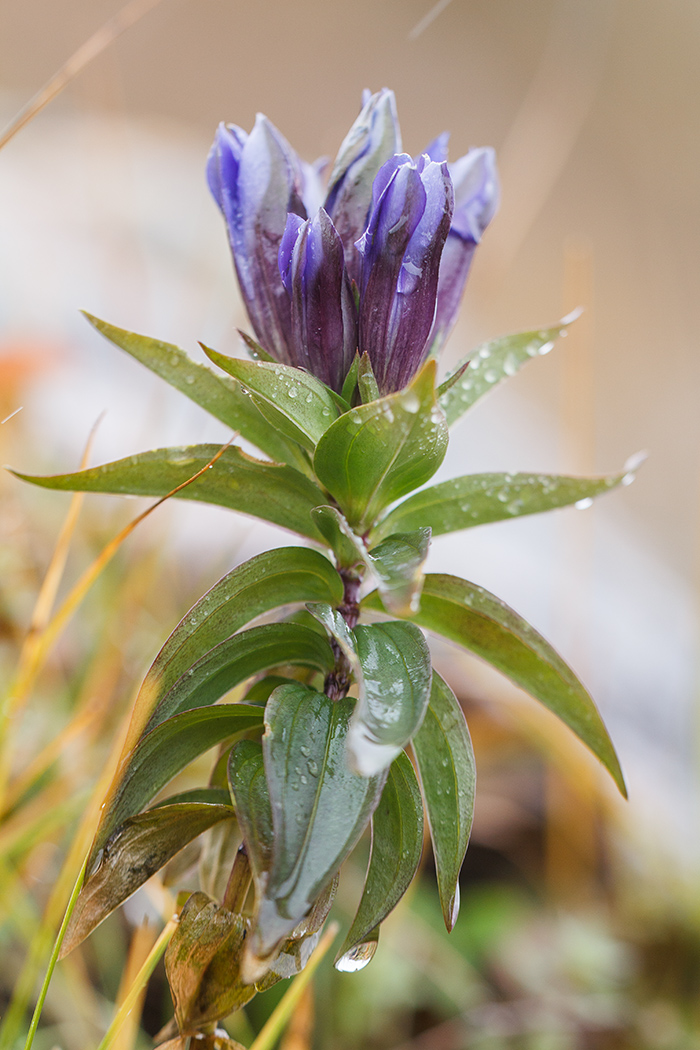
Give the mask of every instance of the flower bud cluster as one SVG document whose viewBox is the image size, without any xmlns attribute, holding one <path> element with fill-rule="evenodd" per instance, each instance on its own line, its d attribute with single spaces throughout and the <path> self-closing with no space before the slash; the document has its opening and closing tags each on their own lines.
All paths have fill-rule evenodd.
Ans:
<svg viewBox="0 0 700 1050">
<path fill-rule="evenodd" d="M 454 322 L 475 249 L 496 210 L 499 191 L 493 149 L 473 149 L 453 164 L 447 164 L 447 134 L 440 135 L 417 159 L 403 153 L 393 92 L 385 89 L 373 95 L 365 94 L 362 110 L 342 144 L 324 191 L 321 175 L 324 164 L 306 165 L 268 119 L 260 114 L 250 135 L 235 125 L 220 125 L 208 162 L 208 184 L 224 216 L 243 299 L 260 346 L 275 359 L 308 371 L 339 392 L 357 351 L 368 354 L 382 395 L 406 386 L 430 352 L 439 350 Z"/>
</svg>

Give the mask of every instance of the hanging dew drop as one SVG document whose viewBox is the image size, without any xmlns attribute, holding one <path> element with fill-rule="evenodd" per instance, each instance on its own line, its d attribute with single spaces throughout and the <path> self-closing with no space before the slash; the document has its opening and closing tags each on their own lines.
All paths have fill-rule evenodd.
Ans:
<svg viewBox="0 0 700 1050">
<path fill-rule="evenodd" d="M 343 955 L 335 964 L 335 968 L 341 972 L 356 972 L 363 969 L 372 959 L 376 951 L 378 941 L 372 940 L 356 945 Z"/>
<path fill-rule="evenodd" d="M 583 510 L 587 509 L 593 505 L 593 499 L 589 497 L 576 501 L 575 506 L 576 509 Z"/>
</svg>

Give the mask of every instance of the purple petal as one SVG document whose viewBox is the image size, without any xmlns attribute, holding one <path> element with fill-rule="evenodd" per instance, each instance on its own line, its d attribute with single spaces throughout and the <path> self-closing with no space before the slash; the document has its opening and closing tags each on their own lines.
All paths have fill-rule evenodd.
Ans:
<svg viewBox="0 0 700 1050">
<path fill-rule="evenodd" d="M 401 150 L 401 139 L 393 92 L 384 89 L 363 101 L 363 108 L 341 146 L 331 173 L 325 208 L 332 219 L 344 245 L 346 264 L 351 278 L 358 280 L 360 265 L 354 245 L 366 226 L 372 198 L 372 184 L 383 163 Z"/>
<path fill-rule="evenodd" d="M 320 208 L 317 215 L 299 226 L 292 252 L 289 287 L 291 296 L 292 328 L 292 364 L 306 369 L 338 392 L 352 363 L 357 344 L 354 302 L 344 262 L 344 249 L 338 234 L 326 211 Z M 290 221 L 284 235 L 290 239 L 293 225 Z"/>
<path fill-rule="evenodd" d="M 289 345 L 291 337 L 291 313 L 289 299 L 280 275 L 278 260 L 279 249 L 289 212 L 307 217 L 300 195 L 302 179 L 300 161 L 285 139 L 264 116 L 258 115 L 253 131 L 248 135 L 235 128 L 219 129 L 208 167 L 209 184 L 225 215 L 232 252 L 243 299 L 257 337 L 264 349 L 281 361 L 289 362 Z"/>
<path fill-rule="evenodd" d="M 292 278 L 291 274 L 293 251 L 298 238 L 299 230 L 304 224 L 304 220 L 298 215 L 294 213 L 289 213 L 280 245 L 278 255 L 278 265 L 283 284 L 290 297 L 292 296 Z"/>
<path fill-rule="evenodd" d="M 360 351 L 368 351 L 381 393 L 402 388 L 416 372 L 425 356 L 426 343 L 434 318 L 440 258 L 452 217 L 453 191 L 446 165 L 423 160 L 416 166 L 407 158 L 397 166 L 393 157 L 378 174 L 376 198 L 367 230 L 358 244 L 362 257 L 360 321 Z"/>
<path fill-rule="evenodd" d="M 427 146 L 423 152 L 433 161 L 438 162 L 443 162 L 447 160 L 448 154 L 448 148 L 450 133 L 446 131 L 442 133 L 438 136 Z"/>
<path fill-rule="evenodd" d="M 440 269 L 435 319 L 429 343 L 436 352 L 444 343 L 454 325 L 475 250 L 485 229 L 497 210 L 499 199 L 499 188 L 494 151 L 488 147 L 473 150 L 449 167 L 455 189 L 455 209 L 451 228 L 443 254 Z"/>
</svg>

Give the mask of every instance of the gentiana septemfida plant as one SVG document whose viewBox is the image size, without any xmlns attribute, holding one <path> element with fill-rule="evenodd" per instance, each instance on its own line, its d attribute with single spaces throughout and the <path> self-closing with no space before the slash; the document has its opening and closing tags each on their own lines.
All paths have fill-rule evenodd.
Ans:
<svg viewBox="0 0 700 1050">
<path fill-rule="evenodd" d="M 335 894 L 339 869 L 371 824 L 371 852 L 361 901 L 335 963 L 342 970 L 359 969 L 373 958 L 382 923 L 409 887 L 419 865 L 427 816 L 444 921 L 449 931 L 458 917 L 460 872 L 472 824 L 476 772 L 468 728 L 453 691 L 432 667 L 426 631 L 443 636 L 487 661 L 564 721 L 626 790 L 618 760 L 595 704 L 575 675 L 540 634 L 493 594 L 457 576 L 423 573 L 432 536 L 586 501 L 632 479 L 631 467 L 611 476 L 590 478 L 535 474 L 476 474 L 428 485 L 444 458 L 450 430 L 479 398 L 552 346 L 569 324 L 498 338 L 479 347 L 439 384 L 435 357 L 452 327 L 476 247 L 498 204 L 498 183 L 492 150 L 475 149 L 448 165 L 446 134 L 439 137 L 415 160 L 402 152 L 393 93 L 368 94 L 324 185 L 321 165 L 304 164 L 273 125 L 260 115 L 252 132 L 221 125 L 208 162 L 208 183 L 225 219 L 238 279 L 255 337 L 241 333 L 252 359 L 233 359 L 204 347 L 219 372 L 192 361 L 181 349 L 87 317 L 98 331 L 259 449 L 259 459 L 234 444 L 159 449 L 74 474 L 23 478 L 51 489 L 185 498 L 217 504 L 284 526 L 306 543 L 262 553 L 226 575 L 187 613 L 158 654 L 140 690 L 119 768 L 107 798 L 63 949 L 66 954 L 153 874 L 204 831 L 215 827 L 228 844 L 207 884 L 226 887 L 216 899 L 200 890 L 189 895 L 165 958 L 180 1037 L 210 1038 L 215 1023 L 273 984 L 300 972 L 317 942 Z M 206 786 L 161 799 L 168 782 L 214 746 L 219 753 Z"/>
</svg>

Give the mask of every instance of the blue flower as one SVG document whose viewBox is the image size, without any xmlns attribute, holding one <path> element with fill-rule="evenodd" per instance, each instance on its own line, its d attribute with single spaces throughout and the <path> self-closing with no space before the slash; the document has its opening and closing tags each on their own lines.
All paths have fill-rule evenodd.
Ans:
<svg viewBox="0 0 700 1050">
<path fill-rule="evenodd" d="M 450 166 L 447 162 L 447 133 L 440 136 L 415 161 L 401 151 L 401 138 L 392 91 L 364 95 L 362 110 L 340 148 L 323 198 L 320 161 L 314 166 L 303 163 L 275 127 L 260 114 L 250 135 L 234 125 L 220 125 L 208 162 L 208 183 L 223 213 L 242 295 L 258 341 L 275 359 L 307 370 L 336 390 L 340 390 L 356 350 L 368 353 L 382 394 L 405 387 L 430 352 L 440 348 L 454 322 L 475 248 L 498 205 L 498 187 L 493 150 L 476 148 Z"/>
<path fill-rule="evenodd" d="M 359 350 L 369 354 L 380 392 L 384 393 L 404 387 L 418 369 L 428 351 L 428 337 L 434 321 L 441 255 L 450 229 L 454 203 L 452 183 L 445 163 L 431 162 L 425 154 L 414 164 L 409 155 L 399 154 L 385 163 L 374 181 L 372 205 L 367 229 L 356 245 L 362 258 L 359 317 Z"/>
</svg>

